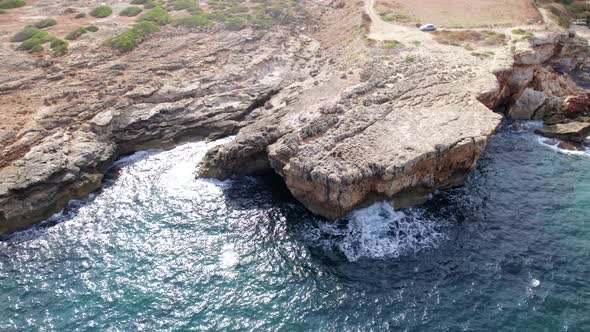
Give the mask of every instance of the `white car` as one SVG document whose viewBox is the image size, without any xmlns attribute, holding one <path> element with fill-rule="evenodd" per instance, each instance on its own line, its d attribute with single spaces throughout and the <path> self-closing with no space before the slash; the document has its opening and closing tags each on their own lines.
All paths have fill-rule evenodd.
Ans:
<svg viewBox="0 0 590 332">
<path fill-rule="evenodd" d="M 437 30 L 438 27 L 436 25 L 432 24 L 427 24 L 419 27 L 420 30 L 423 31 L 433 31 Z"/>
</svg>

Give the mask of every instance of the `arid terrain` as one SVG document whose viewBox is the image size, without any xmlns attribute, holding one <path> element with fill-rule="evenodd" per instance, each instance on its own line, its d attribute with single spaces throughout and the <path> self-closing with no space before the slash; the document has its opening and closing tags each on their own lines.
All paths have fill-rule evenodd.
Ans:
<svg viewBox="0 0 590 332">
<path fill-rule="evenodd" d="M 548 125 L 559 126 L 588 112 L 588 95 L 567 75 L 560 75 L 554 67 L 570 72 L 588 66 L 588 43 L 584 38 L 542 25 L 535 9 L 512 2 L 514 16 L 506 17 L 498 1 L 469 2 L 486 17 L 468 16 L 479 22 L 500 22 L 501 28 L 456 29 L 425 33 L 413 27 L 386 20 L 372 1 L 232 2 L 162 1 L 149 6 L 145 0 L 138 15 L 126 18 L 118 14 L 131 4 L 124 1 L 106 1 L 112 13 L 102 18 L 89 15 L 102 1 L 71 2 L 31 1 L 0 16 L 0 53 L 2 57 L 0 84 L 0 232 L 9 232 L 38 222 L 63 208 L 69 199 L 87 195 L 101 186 L 102 176 L 117 157 L 146 148 L 167 148 L 186 141 L 237 135 L 234 141 L 211 150 L 198 168 L 197 176 L 222 178 L 273 171 L 282 176 L 293 195 L 314 213 L 334 219 L 374 200 L 389 200 L 396 208 L 423 202 L 432 191 L 460 186 L 473 167 L 503 117 L 491 110 L 504 106 L 516 118 L 549 119 Z M 435 5 L 407 7 L 425 20 L 445 16 L 449 27 L 466 18 L 464 2 L 457 2 L 446 16 Z M 55 18 L 54 24 L 31 31 L 28 26 L 46 18 Z M 574 137 L 560 134 L 568 128 L 547 128 L 547 137 Z M 578 124 L 577 138 L 587 128 Z M 30 33 L 29 39 L 17 35 Z"/>
<path fill-rule="evenodd" d="M 494 26 L 514 26 L 541 23 L 542 19 L 537 8 L 528 0 L 500 0 L 496 1 L 482 0 L 452 0 L 448 1 L 430 0 L 421 1 L 403 0 L 378 0 L 377 5 L 378 12 L 386 21 L 409 24 L 424 23 L 430 23 L 449 28 L 460 28 Z"/>
</svg>

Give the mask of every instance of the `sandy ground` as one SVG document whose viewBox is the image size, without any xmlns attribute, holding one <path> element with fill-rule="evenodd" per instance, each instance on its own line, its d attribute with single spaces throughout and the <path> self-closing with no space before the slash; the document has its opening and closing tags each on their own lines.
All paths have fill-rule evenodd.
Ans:
<svg viewBox="0 0 590 332">
<path fill-rule="evenodd" d="M 471 27 L 513 25 L 529 24 L 539 22 L 541 18 L 539 13 L 530 0 L 448 0 L 444 1 L 438 0 L 380 0 L 377 4 L 377 8 L 380 10 L 388 9 L 408 17 L 408 23 L 430 23 L 446 27 Z"/>
</svg>

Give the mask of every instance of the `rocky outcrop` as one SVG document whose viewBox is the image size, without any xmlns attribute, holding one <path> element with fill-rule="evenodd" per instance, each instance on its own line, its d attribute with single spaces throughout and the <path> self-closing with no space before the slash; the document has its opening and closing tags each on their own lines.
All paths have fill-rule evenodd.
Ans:
<svg viewBox="0 0 590 332">
<path fill-rule="evenodd" d="M 537 133 L 546 137 L 552 138 L 556 138 L 568 141 L 579 143 L 583 142 L 588 135 L 590 135 L 590 122 L 573 121 L 561 124 L 549 125 L 535 131 Z"/>
<path fill-rule="evenodd" d="M 499 124 L 502 117 L 478 102 L 472 88 L 482 91 L 495 88 L 495 78 L 491 73 L 475 75 L 470 67 L 475 68 L 475 59 L 465 59 L 466 67 L 417 57 L 414 62 L 391 62 L 381 59 L 368 63 L 358 75 L 360 82 L 352 86 L 340 86 L 337 78 L 326 73 L 325 82 L 301 93 L 290 103 L 282 103 L 280 94 L 269 116 L 260 118 L 254 123 L 241 129 L 235 141 L 212 149 L 198 167 L 198 176 L 226 178 L 232 175 L 250 174 L 251 170 L 261 171 L 270 169 L 281 175 L 292 194 L 309 209 L 315 213 L 332 219 L 343 216 L 353 209 L 376 200 L 389 200 L 396 208 L 423 203 L 434 190 L 460 186 L 474 167 L 489 138 Z M 314 95 L 333 96 L 321 99 L 314 99 Z"/>
<path fill-rule="evenodd" d="M 574 129 L 582 126 L 581 122 L 574 119 L 590 114 L 590 99 L 587 91 L 575 83 L 573 72 L 590 67 L 590 49 L 588 41 L 571 33 L 564 33 L 545 38 L 532 40 L 530 44 L 523 49 L 516 50 L 514 57 L 514 65 L 513 69 L 501 70 L 496 73 L 499 83 L 499 87 L 490 93 L 482 95 L 480 100 L 489 107 L 507 106 L 507 114 L 510 118 L 518 120 L 543 120 L 548 127 L 538 131 L 541 135 L 579 142 L 584 140 L 585 131 Z M 565 124 L 571 121 L 577 121 L 569 125 Z"/>
<path fill-rule="evenodd" d="M 25 79 L 19 78 L 20 85 L 28 87 L 27 100 L 37 101 L 37 95 L 45 96 L 45 106 L 20 128 L 15 125 L 13 131 L 0 131 L 0 136 L 6 137 L 0 148 L 0 234 L 23 228 L 46 218 L 62 209 L 70 199 L 83 197 L 100 188 L 103 175 L 117 156 L 148 148 L 167 148 L 188 140 L 215 138 L 234 134 L 241 128 L 254 120 L 259 109 L 288 82 L 295 81 L 317 68 L 318 43 L 306 37 L 279 30 L 272 33 L 245 30 L 238 33 L 223 33 L 223 37 L 205 34 L 189 35 L 182 31 L 168 40 L 172 49 L 159 44 L 152 47 L 147 43 L 143 52 L 138 50 L 122 59 L 112 56 L 127 65 L 122 66 L 105 56 L 87 59 L 90 64 L 78 65 L 91 71 L 77 70 L 75 76 L 69 74 L 54 86 L 54 91 L 47 91 L 36 76 Z M 0 95 L 1 103 L 9 104 L 19 102 L 18 91 L 11 90 Z M 157 70 L 160 74 L 146 74 L 146 70 Z M 189 64 L 184 60 L 188 57 L 196 60 Z M 61 64 L 65 68 L 71 68 L 72 64 Z M 153 59 L 152 65 L 143 59 Z"/>
</svg>

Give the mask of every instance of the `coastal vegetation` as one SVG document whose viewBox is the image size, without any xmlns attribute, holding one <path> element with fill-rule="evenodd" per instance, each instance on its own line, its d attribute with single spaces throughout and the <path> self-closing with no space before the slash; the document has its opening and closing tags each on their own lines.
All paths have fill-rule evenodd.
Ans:
<svg viewBox="0 0 590 332">
<path fill-rule="evenodd" d="M 42 29 L 48 27 L 55 26 L 57 23 L 58 22 L 54 19 L 50 18 L 46 18 L 34 24 L 33 23 L 33 27 L 40 29 Z"/>
<path fill-rule="evenodd" d="M 152 34 L 161 31 L 158 25 L 150 21 L 141 21 L 136 23 L 132 28 L 122 33 L 107 40 L 107 44 L 113 48 L 118 50 L 122 52 L 128 52 L 132 50 L 144 41 L 148 36 Z"/>
<path fill-rule="evenodd" d="M 144 10 L 140 7 L 136 6 L 129 6 L 122 10 L 119 14 L 119 16 L 123 16 L 130 17 L 136 16 Z"/>
<path fill-rule="evenodd" d="M 10 9 L 22 7 L 26 5 L 25 1 L 23 0 L 0 0 L 0 9 Z"/>
<path fill-rule="evenodd" d="M 212 21 L 205 15 L 201 14 L 196 14 L 198 15 L 195 15 L 184 17 L 179 18 L 174 20 L 173 25 L 176 26 L 182 26 L 192 28 L 198 28 L 207 27 L 212 25 Z"/>
<path fill-rule="evenodd" d="M 102 5 L 98 7 L 97 7 L 90 12 L 90 15 L 97 18 L 104 18 L 110 16 L 112 13 L 112 8 L 106 5 Z"/>
<path fill-rule="evenodd" d="M 43 44 L 51 43 L 50 46 L 55 55 L 61 55 L 67 52 L 68 47 L 68 43 L 60 39 L 46 31 L 38 29 L 34 27 L 26 27 L 17 33 L 11 38 L 11 42 L 18 42 L 22 43 L 16 49 L 20 51 L 27 51 L 33 53 L 43 51 Z"/>
<path fill-rule="evenodd" d="M 140 16 L 138 22 L 151 22 L 160 26 L 163 26 L 171 22 L 171 17 L 166 10 L 161 7 L 157 6 L 152 9 L 146 13 Z"/>
</svg>

